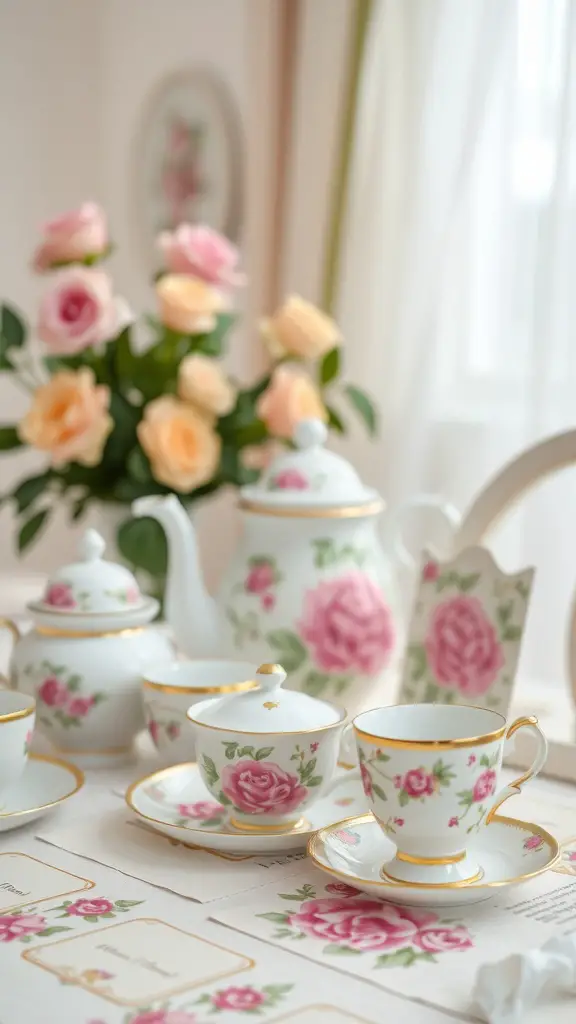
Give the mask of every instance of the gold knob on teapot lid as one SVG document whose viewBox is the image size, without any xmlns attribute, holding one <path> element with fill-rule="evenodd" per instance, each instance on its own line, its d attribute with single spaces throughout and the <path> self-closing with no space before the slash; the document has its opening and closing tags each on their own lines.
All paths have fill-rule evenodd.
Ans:
<svg viewBox="0 0 576 1024">
<path fill-rule="evenodd" d="M 257 674 L 270 675 L 283 672 L 282 666 L 278 664 L 268 663 L 263 663 L 257 670 Z"/>
</svg>

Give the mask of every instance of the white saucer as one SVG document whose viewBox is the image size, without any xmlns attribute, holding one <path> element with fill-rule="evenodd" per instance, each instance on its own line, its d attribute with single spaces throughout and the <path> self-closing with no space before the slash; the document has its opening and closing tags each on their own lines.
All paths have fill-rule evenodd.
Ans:
<svg viewBox="0 0 576 1024">
<path fill-rule="evenodd" d="M 244 833 L 231 827 L 228 822 L 228 811 L 216 802 L 203 784 L 197 765 L 193 763 L 183 763 L 158 771 L 134 783 L 125 794 L 126 803 L 135 814 L 158 832 L 193 846 L 240 854 L 288 852 L 305 848 L 308 840 L 314 832 L 341 816 L 343 808 L 357 814 L 365 809 L 365 798 L 358 780 L 348 778 L 346 770 L 342 772 L 341 783 L 330 795 L 320 799 L 306 814 L 306 823 L 302 828 L 279 834 L 261 833 Z M 188 817 L 178 809 L 188 804 Z M 197 817 L 202 810 L 208 817 Z"/>
<path fill-rule="evenodd" d="M 546 871 L 556 863 L 560 855 L 559 843 L 540 826 L 497 815 L 490 824 L 479 832 L 470 848 L 482 871 L 482 879 L 475 883 L 466 884 L 456 882 L 437 885 L 387 881 L 381 877 L 381 868 L 395 853 L 394 843 L 385 836 L 372 814 L 368 813 L 328 825 L 311 838 L 308 844 L 308 853 L 318 868 L 361 890 L 391 901 L 409 905 L 464 905 L 487 900 L 505 888 L 517 885 Z"/>
<path fill-rule="evenodd" d="M 41 817 L 78 791 L 84 785 L 84 775 L 78 768 L 59 759 L 39 754 L 30 754 L 23 774 L 18 782 L 0 801 L 0 832 L 5 832 L 22 826 Z"/>
</svg>

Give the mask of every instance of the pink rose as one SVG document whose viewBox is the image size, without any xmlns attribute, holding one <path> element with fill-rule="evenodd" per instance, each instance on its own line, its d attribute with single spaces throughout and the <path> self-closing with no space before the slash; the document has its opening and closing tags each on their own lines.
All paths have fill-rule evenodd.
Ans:
<svg viewBox="0 0 576 1024">
<path fill-rule="evenodd" d="M 248 593 L 261 594 L 270 589 L 275 584 L 275 579 L 273 566 L 270 561 L 259 561 L 252 565 L 244 582 L 244 588 Z"/>
<path fill-rule="evenodd" d="M 403 827 L 405 822 L 403 818 L 398 817 L 394 817 L 393 820 L 393 824 L 394 824 L 399 827 Z"/>
<path fill-rule="evenodd" d="M 476 760 L 476 756 L 471 754 L 468 758 L 467 764 L 469 767 L 475 764 Z"/>
<path fill-rule="evenodd" d="M 44 239 L 35 251 L 33 258 L 33 268 L 42 273 L 56 264 L 84 261 L 87 257 L 97 257 L 105 254 L 109 244 L 106 217 L 101 207 L 93 202 L 85 202 L 77 209 L 63 214 L 45 224 L 43 228 Z"/>
<path fill-rule="evenodd" d="M 424 566 L 422 572 L 422 579 L 425 581 L 434 581 L 438 579 L 439 573 L 439 568 L 438 564 L 432 561 L 428 561 Z"/>
<path fill-rule="evenodd" d="M 403 778 L 402 788 L 410 797 L 415 798 L 432 795 L 435 790 L 433 774 L 427 773 L 423 768 L 419 768 L 408 771 Z"/>
<path fill-rule="evenodd" d="M 399 774 L 395 775 L 393 780 L 394 784 L 395 789 L 402 789 L 402 785 L 403 777 Z"/>
<path fill-rule="evenodd" d="M 211 1000 L 212 1004 L 219 1009 L 228 1010 L 235 1010 L 241 1012 L 251 1011 L 265 1003 L 267 999 L 266 995 L 258 991 L 251 986 L 237 987 L 232 986 L 228 988 L 217 992 L 212 995 Z"/>
<path fill-rule="evenodd" d="M 66 710 L 69 716 L 75 718 L 81 718 L 87 715 L 94 705 L 94 699 L 91 695 L 90 697 L 74 697 L 67 706 Z"/>
<path fill-rule="evenodd" d="M 360 840 L 358 834 L 348 829 L 339 829 L 334 834 L 340 841 L 346 845 L 354 846 L 358 844 Z"/>
<path fill-rule="evenodd" d="M 491 769 L 486 769 L 479 777 L 476 781 L 473 787 L 473 802 L 481 802 L 493 794 L 496 788 L 496 772 Z"/>
<path fill-rule="evenodd" d="M 39 688 L 38 693 L 38 697 L 42 702 L 48 706 L 57 707 L 63 707 L 67 703 L 69 696 L 68 690 L 56 677 L 52 676 L 45 679 Z"/>
<path fill-rule="evenodd" d="M 450 827 L 458 827 L 459 825 L 459 818 L 457 817 L 451 817 L 448 823 L 449 828 Z"/>
<path fill-rule="evenodd" d="M 292 811 L 301 804 L 308 794 L 307 789 L 300 784 L 297 777 L 285 771 L 272 762 L 264 761 L 241 760 L 232 765 L 224 766 L 221 775 L 222 789 L 239 811 L 254 814 L 284 814 Z"/>
<path fill-rule="evenodd" d="M 268 592 L 263 594 L 261 598 L 261 602 L 262 606 L 265 611 L 269 611 L 273 609 L 275 605 L 276 601 L 275 594 Z"/>
<path fill-rule="evenodd" d="M 43 599 L 44 603 L 55 607 L 72 608 L 76 606 L 71 587 L 65 583 L 53 583 L 48 587 Z"/>
<path fill-rule="evenodd" d="M 180 727 L 177 723 L 171 722 L 167 727 L 166 731 L 169 739 L 174 740 L 178 739 L 181 731 Z"/>
<path fill-rule="evenodd" d="M 183 817 L 194 819 L 207 819 L 219 815 L 224 812 L 224 807 L 220 803 L 209 801 L 199 801 L 192 803 L 179 804 L 177 807 L 178 813 Z"/>
<path fill-rule="evenodd" d="M 369 799 L 373 799 L 373 787 L 371 775 L 368 769 L 364 763 L 360 763 L 361 780 L 364 793 Z"/>
<path fill-rule="evenodd" d="M 342 897 L 351 897 L 360 895 L 360 890 L 343 882 L 338 882 L 336 883 L 330 883 L 325 887 L 327 892 Z"/>
<path fill-rule="evenodd" d="M 134 604 L 139 603 L 141 595 L 139 590 L 137 586 L 131 586 L 127 588 L 125 596 L 127 604 Z"/>
<path fill-rule="evenodd" d="M 45 918 L 37 914 L 25 914 L 21 915 L 6 915 L 0 916 L 0 941 L 5 943 L 17 940 L 27 935 L 37 934 L 45 929 L 47 925 Z"/>
<path fill-rule="evenodd" d="M 474 944 L 467 930 L 464 926 L 451 927 L 424 927 L 413 938 L 413 944 L 426 952 L 446 952 L 473 948 Z"/>
<path fill-rule="evenodd" d="M 164 255 L 167 270 L 172 273 L 193 275 L 212 285 L 227 288 L 240 286 L 245 283 L 245 276 L 237 272 L 236 268 L 239 260 L 239 250 L 226 238 L 208 226 L 182 223 L 172 232 L 166 231 L 161 233 L 158 239 L 158 244 Z"/>
<path fill-rule="evenodd" d="M 480 601 L 474 597 L 460 596 L 437 605 L 432 614 L 428 633 L 424 644 L 428 661 L 440 686 L 456 686 L 465 696 L 477 696 L 485 693 L 493 683 L 504 663 L 504 657 L 494 627 L 486 615 Z"/>
<path fill-rule="evenodd" d="M 563 859 L 564 859 L 570 862 L 576 861 L 576 851 L 567 851 L 564 855 Z"/>
<path fill-rule="evenodd" d="M 358 569 L 321 583 L 315 588 L 306 592 L 303 616 L 299 624 L 300 636 L 311 647 L 314 660 L 321 669 L 330 672 L 354 672 L 372 676 L 381 671 L 389 661 L 395 643 L 395 632 L 391 612 L 379 588 L 373 580 Z"/>
<path fill-rule="evenodd" d="M 89 915 L 93 915 L 97 916 L 114 911 L 114 904 L 110 901 L 104 898 L 97 898 L 92 900 L 84 899 L 78 899 L 66 908 L 67 915 L 83 917 Z"/>
<path fill-rule="evenodd" d="M 160 728 L 159 724 L 155 719 L 151 719 L 148 724 L 148 729 L 150 736 L 155 746 L 158 742 L 159 738 Z"/>
<path fill-rule="evenodd" d="M 310 936 L 358 950 L 385 951 L 412 944 L 423 926 L 435 924 L 438 920 L 435 913 L 411 907 L 402 907 L 366 897 L 352 898 L 323 898 L 304 901 L 297 911 L 289 916 L 289 925 Z"/>
<path fill-rule="evenodd" d="M 283 470 L 277 474 L 271 479 L 270 484 L 271 489 L 282 489 L 305 490 L 309 488 L 309 483 L 307 479 L 299 470 L 293 468 Z"/>
<path fill-rule="evenodd" d="M 529 850 L 536 850 L 541 848 L 544 844 L 544 840 L 540 837 L 536 835 L 532 835 L 525 840 L 523 844 L 524 849 Z"/>
<path fill-rule="evenodd" d="M 311 753 L 315 753 L 318 749 L 319 745 L 319 742 L 314 742 L 310 744 L 310 749 Z"/>
<path fill-rule="evenodd" d="M 79 266 L 74 266 L 58 272 L 54 277 L 52 285 L 42 298 L 39 311 L 38 333 L 52 354 L 71 355 L 78 353 L 89 347 L 109 340 L 117 334 L 125 321 L 125 317 L 113 295 L 111 279 L 103 270 Z"/>
</svg>

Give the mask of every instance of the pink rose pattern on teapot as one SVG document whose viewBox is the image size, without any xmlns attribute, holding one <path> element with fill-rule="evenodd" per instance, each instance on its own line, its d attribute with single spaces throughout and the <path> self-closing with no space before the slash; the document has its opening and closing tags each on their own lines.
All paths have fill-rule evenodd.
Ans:
<svg viewBox="0 0 576 1024">
<path fill-rule="evenodd" d="M 299 688 L 317 697 L 331 686 L 336 696 L 343 694 L 352 682 L 361 677 L 376 678 L 389 664 L 396 645 L 396 631 L 392 611 L 379 585 L 362 567 L 369 553 L 351 544 L 339 544 L 329 537 L 312 541 L 315 569 L 337 568 L 337 574 L 309 586 L 303 593 L 299 612 L 289 628 L 268 628 L 266 618 L 278 605 L 284 578 L 274 557 L 260 554 L 250 556 L 243 580 L 232 587 L 230 601 L 226 608 L 226 616 L 233 629 L 235 647 L 242 649 L 244 643 L 264 640 L 277 659 L 291 674 L 302 669 L 304 676 Z M 241 613 L 235 600 L 240 594 L 250 599 L 248 610 Z"/>
</svg>

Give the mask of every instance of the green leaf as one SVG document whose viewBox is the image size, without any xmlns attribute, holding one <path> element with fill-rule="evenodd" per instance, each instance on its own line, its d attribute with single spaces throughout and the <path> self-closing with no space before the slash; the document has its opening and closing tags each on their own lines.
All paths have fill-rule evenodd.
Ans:
<svg viewBox="0 0 576 1024">
<path fill-rule="evenodd" d="M 325 386 L 335 379 L 338 375 L 340 370 L 340 348 L 336 346 L 325 354 L 321 362 L 319 371 L 320 375 L 320 381 L 321 385 Z"/>
<path fill-rule="evenodd" d="M 246 745 L 238 749 L 238 756 L 241 757 L 246 756 L 254 758 L 254 747 Z"/>
<path fill-rule="evenodd" d="M 377 761 L 382 762 L 387 762 L 390 760 L 390 756 L 385 754 L 381 750 L 377 750 L 375 757 Z"/>
<path fill-rule="evenodd" d="M 277 660 L 281 663 L 284 670 L 288 673 L 297 671 L 301 666 L 306 657 L 306 649 L 297 636 L 291 631 L 284 629 L 277 629 L 267 634 L 267 641 L 275 650 L 277 654 Z"/>
<path fill-rule="evenodd" d="M 47 520 L 52 510 L 47 508 L 39 511 L 24 523 L 19 532 L 18 537 L 18 551 L 21 553 L 30 545 Z"/>
<path fill-rule="evenodd" d="M 522 631 L 521 627 L 512 625 L 507 627 L 504 631 L 501 638 L 505 641 L 513 641 L 515 642 L 520 640 L 522 635 Z"/>
<path fill-rule="evenodd" d="M 0 426 L 0 451 L 5 451 L 15 449 L 23 446 L 23 442 L 19 438 L 16 428 L 11 426 Z"/>
<path fill-rule="evenodd" d="M 332 406 L 327 403 L 324 403 L 328 416 L 328 427 L 338 433 L 342 435 L 346 433 L 346 426 L 339 413 Z"/>
<path fill-rule="evenodd" d="M 489 767 L 490 765 L 490 758 L 485 754 L 483 754 L 480 759 L 480 765 L 485 767 Z"/>
<path fill-rule="evenodd" d="M 425 676 L 427 664 L 427 659 L 425 649 L 423 644 L 411 644 L 408 649 L 408 656 L 411 660 L 411 674 L 410 678 L 412 682 L 418 682 Z"/>
<path fill-rule="evenodd" d="M 257 914 L 256 916 L 276 923 L 287 924 L 289 920 L 289 913 L 267 912 L 265 913 Z"/>
<path fill-rule="evenodd" d="M 219 781 L 219 774 L 212 758 L 205 754 L 202 756 L 202 762 L 203 768 L 208 780 L 211 785 Z"/>
<path fill-rule="evenodd" d="M 93 914 L 89 914 L 87 915 L 83 915 L 82 919 L 87 922 L 93 923 L 97 923 L 99 920 L 100 916 L 104 916 L 103 915 Z"/>
<path fill-rule="evenodd" d="M 328 676 L 315 670 L 312 670 L 307 673 L 302 682 L 302 691 L 312 696 L 318 696 L 326 687 L 329 684 L 330 680 Z"/>
<path fill-rule="evenodd" d="M 218 801 L 224 806 L 231 806 L 232 802 L 229 797 L 225 795 L 221 789 L 218 795 Z"/>
<path fill-rule="evenodd" d="M 478 582 L 480 578 L 480 573 L 472 573 L 467 575 L 461 575 L 459 578 L 459 588 L 461 592 L 469 592 Z"/>
<path fill-rule="evenodd" d="M 0 370 L 12 370 L 13 368 L 10 361 L 7 357 L 8 353 L 11 348 L 20 348 L 25 340 L 25 330 L 24 323 L 16 312 L 10 307 L 4 304 L 0 308 Z"/>
<path fill-rule="evenodd" d="M 522 580 L 518 580 L 515 585 L 515 588 L 518 594 L 525 600 L 529 597 L 531 586 Z"/>
<path fill-rule="evenodd" d="M 423 699 L 423 703 L 434 703 L 438 701 L 440 696 L 440 692 L 438 686 L 434 684 L 429 682 L 426 686 L 424 695 Z"/>
<path fill-rule="evenodd" d="M 127 519 L 119 528 L 117 538 L 118 547 L 121 553 L 128 562 L 134 566 L 145 570 L 155 577 L 165 575 L 167 568 L 167 545 L 164 531 L 159 522 L 149 517 L 145 517 L 138 519 Z"/>
<path fill-rule="evenodd" d="M 236 318 L 234 314 L 228 313 L 218 314 L 216 327 L 209 333 L 193 337 L 193 350 L 209 356 L 217 357 L 218 358 L 224 354 L 224 341 L 225 337 Z"/>
<path fill-rule="evenodd" d="M 234 759 L 238 746 L 238 742 L 224 742 L 225 750 L 225 757 L 230 760 Z"/>
<path fill-rule="evenodd" d="M 62 926 L 52 926 L 37 933 L 40 937 L 47 937 L 54 934 L 65 931 L 72 930 L 70 927 Z"/>
<path fill-rule="evenodd" d="M 375 794 L 383 801 L 387 801 L 387 797 L 383 789 L 377 784 L 373 782 L 372 784 L 372 788 Z"/>
<path fill-rule="evenodd" d="M 260 761 L 271 755 L 275 747 L 266 747 L 264 748 L 259 748 L 256 752 L 254 756 L 256 761 Z"/>
<path fill-rule="evenodd" d="M 365 392 L 354 385 L 349 384 L 345 386 L 344 390 L 350 402 L 363 421 L 370 436 L 374 436 L 377 431 L 377 415 L 376 410 L 371 400 Z"/>
<path fill-rule="evenodd" d="M 461 791 L 456 794 L 459 799 L 459 804 L 462 806 L 470 806 L 474 801 L 474 795 L 472 790 L 464 790 L 466 791 Z"/>
<path fill-rule="evenodd" d="M 337 955 L 358 955 L 362 953 L 362 951 L 357 949 L 331 943 L 323 948 L 323 953 Z"/>
<path fill-rule="evenodd" d="M 129 908 L 140 905 L 146 901 L 124 900 L 116 900 L 114 906 L 124 908 Z"/>
<path fill-rule="evenodd" d="M 153 479 L 153 477 L 149 461 L 140 446 L 138 444 L 129 454 L 127 458 L 126 465 L 129 475 L 136 481 L 140 483 L 150 483 Z"/>
<path fill-rule="evenodd" d="M 31 477 L 19 484 L 12 494 L 12 498 L 15 500 L 18 514 L 26 510 L 43 492 L 50 479 L 51 475 L 49 470 L 44 473 Z"/>
<path fill-rule="evenodd" d="M 496 608 L 496 617 L 498 622 L 501 627 L 505 627 L 508 623 L 513 613 L 513 601 L 508 601 L 507 603 L 500 605 Z"/>
<path fill-rule="evenodd" d="M 404 807 L 409 803 L 410 799 L 408 793 L 404 790 L 400 790 L 398 797 L 398 802 L 400 806 Z"/>
<path fill-rule="evenodd" d="M 73 502 L 71 506 L 71 518 L 73 522 L 80 520 L 84 514 L 90 498 L 89 492 Z"/>
<path fill-rule="evenodd" d="M 311 788 L 315 787 L 319 785 L 323 782 L 323 776 L 314 776 L 311 778 L 307 779 L 305 783 L 307 787 Z"/>
<path fill-rule="evenodd" d="M 393 968 L 394 967 L 407 967 L 412 965 L 419 956 L 411 947 L 406 947 L 389 954 L 383 954 L 378 957 L 376 963 L 377 967 Z"/>
</svg>

